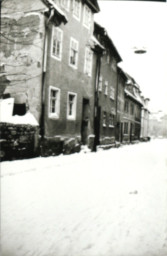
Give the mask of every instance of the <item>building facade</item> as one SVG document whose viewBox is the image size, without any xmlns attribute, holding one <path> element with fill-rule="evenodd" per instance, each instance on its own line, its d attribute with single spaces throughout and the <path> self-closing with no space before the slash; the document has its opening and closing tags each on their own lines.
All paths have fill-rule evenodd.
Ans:
<svg viewBox="0 0 167 256">
<path fill-rule="evenodd" d="M 14 114 L 24 115 L 27 108 L 34 115 L 38 122 L 40 122 L 41 114 L 42 89 L 43 71 L 43 62 L 45 50 L 45 43 L 46 25 L 49 21 L 56 26 L 67 21 L 64 13 L 58 10 L 56 5 L 49 1 L 36 1 L 35 3 L 31 0 L 27 2 L 23 1 L 21 2 L 17 0 L 11 1 L 7 0 L 2 3 L 1 44 L 0 54 L 1 62 L 1 80 L 3 76 L 3 89 L 1 92 L 1 97 L 13 97 L 15 101 L 14 110 Z M 47 18 L 52 11 L 52 20 Z"/>
<path fill-rule="evenodd" d="M 117 93 L 117 64 L 122 60 L 119 54 L 112 41 L 108 35 L 106 29 L 100 26 L 99 24 L 95 23 L 94 30 L 94 36 L 100 43 L 103 47 L 103 51 L 99 59 L 99 65 L 97 70 L 98 74 L 98 84 L 96 89 L 98 98 L 97 102 L 98 116 L 98 121 L 96 124 L 98 127 L 98 133 L 95 135 L 99 137 L 98 138 L 97 144 L 106 147 L 110 146 L 115 145 L 116 127 L 116 115 Z M 93 65 L 97 65 L 96 63 Z"/>
<path fill-rule="evenodd" d="M 143 106 L 141 112 L 141 130 L 140 139 L 145 141 L 149 139 L 149 118 L 150 112 L 148 108 L 149 99 L 148 98 L 144 98 L 143 96 L 141 97 Z"/>
<path fill-rule="evenodd" d="M 55 155 L 59 153 L 70 153 L 79 151 L 81 145 L 86 145 L 92 150 L 96 150 L 97 146 L 107 148 L 115 146 L 116 142 L 129 143 L 140 139 L 140 135 L 146 137 L 148 130 L 147 100 L 140 97 L 140 89 L 134 79 L 117 66 L 122 61 L 121 57 L 105 28 L 94 22 L 94 14 L 100 12 L 97 0 L 45 0 L 31 1 L 7 0 L 2 2 L 2 28 L 0 56 L 1 60 L 0 71 L 0 99 L 14 98 L 13 115 L 23 116 L 29 111 L 39 123 L 40 137 L 40 149 L 43 155 Z M 143 105 L 143 114 L 141 120 L 141 109 Z"/>
<path fill-rule="evenodd" d="M 90 146 L 94 137 L 93 126 L 93 115 L 92 115 L 94 108 L 94 82 L 95 72 L 92 64 L 93 60 L 93 52 L 91 48 L 94 25 L 94 13 L 98 12 L 99 8 L 96 1 L 81 1 L 77 0 L 69 1 L 59 1 L 57 0 L 56 3 L 66 14 L 68 21 L 66 25 L 62 24 L 58 27 L 56 27 L 52 24 L 48 25 L 47 54 L 46 75 L 44 89 L 44 136 L 47 140 L 53 138 L 58 141 L 62 141 L 66 144 L 70 143 L 74 147 L 81 143 L 86 144 Z"/>
<path fill-rule="evenodd" d="M 143 105 L 142 102 L 140 94 L 141 92 L 139 86 L 131 76 L 129 76 L 126 72 L 127 80 L 125 88 L 125 97 L 124 108 L 123 127 L 123 142 L 133 142 L 140 139 L 141 123 L 141 110 Z"/>
<path fill-rule="evenodd" d="M 122 143 L 123 139 L 123 126 L 124 122 L 123 121 L 124 117 L 124 113 L 125 95 L 125 87 L 127 79 L 127 77 L 124 72 L 119 66 L 118 68 L 118 73 L 117 88 L 117 92 L 116 101 L 117 99 L 116 106 L 116 140 L 121 143 Z"/>
</svg>

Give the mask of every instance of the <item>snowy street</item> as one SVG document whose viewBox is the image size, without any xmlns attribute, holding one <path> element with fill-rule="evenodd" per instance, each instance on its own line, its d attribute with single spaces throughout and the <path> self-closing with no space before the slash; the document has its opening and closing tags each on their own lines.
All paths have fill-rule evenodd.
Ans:
<svg viewBox="0 0 167 256">
<path fill-rule="evenodd" d="M 130 256 L 167 256 L 167 139 L 162 139 L 149 142 L 115 148 L 95 153 L 87 153 L 81 152 L 76 154 L 63 156 L 14 161 L 1 163 L 1 256 L 8 256 Z"/>
</svg>

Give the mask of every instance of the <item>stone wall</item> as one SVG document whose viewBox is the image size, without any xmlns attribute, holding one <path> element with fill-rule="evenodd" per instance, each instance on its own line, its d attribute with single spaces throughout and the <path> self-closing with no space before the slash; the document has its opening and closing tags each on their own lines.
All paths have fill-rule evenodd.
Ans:
<svg viewBox="0 0 167 256">
<path fill-rule="evenodd" d="M 0 139 L 0 156 L 1 160 L 10 160 L 19 159 L 30 158 L 38 155 L 39 153 L 38 147 L 39 145 L 39 127 L 35 126 L 27 125 L 16 124 L 4 123 L 0 123 L 0 132 L 1 130 Z"/>
</svg>

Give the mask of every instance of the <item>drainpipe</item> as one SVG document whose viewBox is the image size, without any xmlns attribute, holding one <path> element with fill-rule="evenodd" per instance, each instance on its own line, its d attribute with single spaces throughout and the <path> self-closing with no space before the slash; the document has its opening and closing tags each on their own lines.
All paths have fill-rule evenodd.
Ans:
<svg viewBox="0 0 167 256">
<path fill-rule="evenodd" d="M 45 29 L 44 44 L 43 61 L 43 67 L 42 80 L 41 97 L 42 106 L 41 111 L 40 129 L 40 132 L 41 138 L 43 141 L 45 134 L 45 91 L 46 77 L 47 63 L 48 45 L 48 25 L 50 21 L 54 14 L 54 10 L 52 9 L 50 9 L 50 13 L 49 18 L 45 20 Z"/>
<path fill-rule="evenodd" d="M 115 112 L 116 110 L 115 121 L 116 122 L 115 129 L 115 141 L 116 139 L 117 133 L 116 135 L 117 129 L 117 124 L 118 110 L 118 93 L 119 79 L 119 72 L 120 72 L 117 67 L 117 76 L 116 91 L 116 107 Z"/>
<path fill-rule="evenodd" d="M 100 130 L 98 119 L 99 103 L 99 94 L 98 90 L 99 84 L 100 71 L 101 67 L 101 54 L 97 52 L 96 69 L 95 77 L 96 75 L 95 84 L 95 94 L 94 111 L 94 131 L 95 137 L 94 142 L 93 151 L 96 151 L 96 146 L 99 145 L 99 128 Z"/>
</svg>

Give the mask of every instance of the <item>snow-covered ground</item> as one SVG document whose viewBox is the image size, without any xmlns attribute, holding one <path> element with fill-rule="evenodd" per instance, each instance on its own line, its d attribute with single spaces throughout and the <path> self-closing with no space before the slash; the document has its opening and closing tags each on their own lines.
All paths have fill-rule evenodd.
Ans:
<svg viewBox="0 0 167 256">
<path fill-rule="evenodd" d="M 32 159 L 1 163 L 1 256 L 8 256 L 130 256 L 167 256 L 167 140 L 155 140 L 150 142 L 137 144 L 95 153 L 81 153 L 65 156 Z"/>
</svg>

